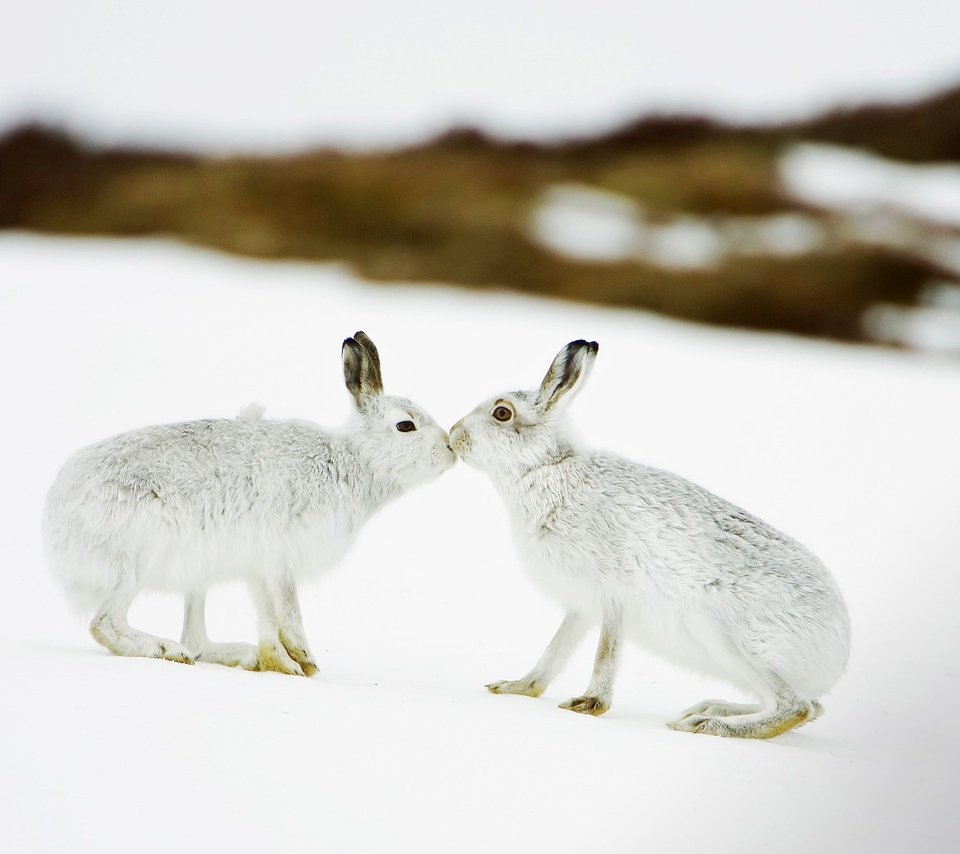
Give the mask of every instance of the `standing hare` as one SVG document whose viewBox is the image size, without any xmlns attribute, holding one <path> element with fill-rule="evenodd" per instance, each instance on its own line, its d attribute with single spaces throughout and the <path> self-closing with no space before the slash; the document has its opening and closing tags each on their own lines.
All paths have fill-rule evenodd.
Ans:
<svg viewBox="0 0 960 854">
<path fill-rule="evenodd" d="M 256 413 L 233 420 L 204 420 L 135 430 L 80 450 L 62 467 L 49 492 L 44 513 L 44 540 L 49 561 L 75 609 L 95 613 L 89 628 L 95 639 L 115 654 L 159 658 L 188 663 L 198 660 L 296 675 L 313 675 L 318 670 L 304 632 L 296 584 L 334 564 L 348 549 L 362 524 L 380 507 L 417 484 L 431 480 L 455 463 L 446 432 L 409 400 L 384 396 L 377 348 L 363 332 L 343 342 L 342 357 L 346 385 L 354 398 L 359 417 L 347 435 L 333 435 L 308 422 L 261 420 Z M 230 579 L 246 580 L 259 616 L 259 645 L 212 643 L 207 636 L 204 617 L 205 592 L 210 585 Z M 183 592 L 186 601 L 181 643 L 147 634 L 128 625 L 127 612 L 137 592 L 146 589 Z"/>
<path fill-rule="evenodd" d="M 759 706 L 707 700 L 683 712 L 670 726 L 676 730 L 726 736 L 770 738 L 813 719 L 822 711 L 818 698 L 835 684 L 844 670 L 849 648 L 849 622 L 843 599 L 827 569 L 803 546 L 743 510 L 680 477 L 611 454 L 578 450 L 566 436 L 558 415 L 585 380 L 598 352 L 598 344 L 581 340 L 568 344 L 556 357 L 537 391 L 504 393 L 481 404 L 451 429 L 452 446 L 468 464 L 487 472 L 508 508 L 519 555 L 536 581 L 565 607 L 566 615 L 540 660 L 524 678 L 487 685 L 494 694 L 541 695 L 595 619 L 600 617 L 601 627 L 593 674 L 585 694 L 562 704 L 561 708 L 599 716 L 610 707 L 617 658 L 625 630 L 646 647 L 679 664 L 728 681 L 759 698 Z"/>
</svg>

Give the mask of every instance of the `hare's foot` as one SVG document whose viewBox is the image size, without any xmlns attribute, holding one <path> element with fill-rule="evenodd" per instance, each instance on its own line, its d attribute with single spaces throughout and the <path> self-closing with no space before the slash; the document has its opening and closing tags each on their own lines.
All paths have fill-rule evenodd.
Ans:
<svg viewBox="0 0 960 854">
<path fill-rule="evenodd" d="M 196 660 L 256 671 L 259 667 L 259 656 L 257 647 L 249 644 L 237 643 L 217 643 L 210 641 L 207 635 L 205 620 L 205 590 L 191 590 L 185 593 L 184 602 L 184 621 L 181 642 L 185 647 L 194 651 Z"/>
<path fill-rule="evenodd" d="M 258 651 L 258 670 L 263 671 L 271 671 L 290 675 L 305 676 L 304 672 L 300 665 L 290 657 L 286 650 L 279 641 L 273 643 L 267 642 L 261 642 Z"/>
<path fill-rule="evenodd" d="M 622 615 L 619 606 L 605 607 L 592 675 L 584 695 L 575 697 L 561 704 L 560 708 L 587 715 L 600 716 L 609 710 L 611 703 L 614 679 L 622 635 Z"/>
<path fill-rule="evenodd" d="M 812 703 L 797 702 L 786 706 L 779 706 L 772 710 L 722 717 L 693 713 L 668 726 L 678 731 L 707 734 L 728 737 L 753 738 L 772 738 L 807 722 L 814 713 L 814 707 Z"/>
<path fill-rule="evenodd" d="M 175 641 L 158 637 L 142 632 L 114 619 L 110 616 L 100 614 L 90 623 L 90 632 L 96 641 L 116 655 L 164 659 L 185 664 L 194 664 L 194 658 L 187 649 Z"/>
<path fill-rule="evenodd" d="M 756 704 L 737 704 L 715 699 L 707 699 L 685 710 L 674 720 L 669 723 L 671 727 L 682 722 L 687 717 L 693 715 L 712 717 L 726 717 L 760 712 L 761 707 Z"/>
<path fill-rule="evenodd" d="M 485 686 L 491 693 L 498 694 L 508 694 L 535 697 L 540 697 L 545 689 L 544 685 L 534 680 L 527 679 L 513 681 L 507 680 L 490 683 Z"/>
<path fill-rule="evenodd" d="M 485 686 L 493 694 L 508 694 L 535 697 L 541 696 L 556 674 L 568 659 L 586 631 L 588 621 L 579 612 L 568 612 L 546 649 L 534 667 L 522 679 L 497 681 Z"/>
<path fill-rule="evenodd" d="M 251 644 L 239 643 L 216 643 L 207 641 L 196 647 L 195 660 L 210 663 L 215 663 L 231 667 L 239 667 L 246 670 L 259 670 L 259 649 Z"/>
<path fill-rule="evenodd" d="M 275 573 L 254 583 L 250 587 L 258 613 L 261 635 L 259 655 L 260 669 L 310 677 L 318 672 L 318 667 L 309 649 L 302 623 L 302 617 L 293 573 L 289 566 L 276 567 Z"/>
<path fill-rule="evenodd" d="M 609 710 L 610 706 L 609 702 L 599 697 L 591 696 L 582 696 L 573 698 L 561 704 L 559 708 L 568 710 L 583 714 L 599 716 Z"/>
<path fill-rule="evenodd" d="M 318 673 L 319 669 L 306 643 L 305 638 L 298 643 L 282 630 L 279 630 L 279 636 L 280 642 L 288 654 L 301 668 L 305 676 L 311 677 Z"/>
</svg>

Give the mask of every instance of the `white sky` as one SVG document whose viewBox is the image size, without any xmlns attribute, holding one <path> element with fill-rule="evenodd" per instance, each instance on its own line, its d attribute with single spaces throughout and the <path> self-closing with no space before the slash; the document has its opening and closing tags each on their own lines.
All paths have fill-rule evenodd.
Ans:
<svg viewBox="0 0 960 854">
<path fill-rule="evenodd" d="M 55 119 L 98 139 L 198 146 L 214 150 L 287 148 L 321 142 L 379 144 L 419 138 L 454 123 L 476 123 L 512 135 L 571 133 L 604 127 L 650 109 L 695 109 L 735 118 L 789 117 L 849 99 L 912 96 L 960 80 L 960 4 L 951 0 L 816 0 L 774 4 L 760 0 L 584 3 L 489 0 L 481 5 L 406 0 L 331 4 L 298 0 L 266 4 L 250 0 L 147 3 L 34 0 L 6 10 L 0 41 L 0 130 L 27 118 Z"/>
</svg>

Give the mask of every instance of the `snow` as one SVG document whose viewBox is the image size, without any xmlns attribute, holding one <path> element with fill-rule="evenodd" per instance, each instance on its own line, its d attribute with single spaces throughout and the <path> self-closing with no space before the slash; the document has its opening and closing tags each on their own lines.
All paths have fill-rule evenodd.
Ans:
<svg viewBox="0 0 960 854">
<path fill-rule="evenodd" d="M 799 214 L 786 213 L 766 217 L 733 219 L 733 223 L 743 223 L 739 229 L 735 225 L 731 227 L 729 239 L 735 250 L 741 254 L 795 256 L 814 251 L 824 246 L 828 242 L 827 230 L 822 223 L 812 217 Z"/>
<path fill-rule="evenodd" d="M 641 241 L 641 255 L 649 257 L 656 264 L 677 269 L 687 269 L 712 268 L 720 262 L 724 253 L 724 246 L 720 235 L 715 227 L 699 218 L 692 216 L 682 216 L 665 225 L 659 226 L 649 226 L 645 229 Z"/>
<path fill-rule="evenodd" d="M 960 164 L 905 164 L 853 149 L 835 146 L 806 143 L 793 146 L 780 158 L 780 179 L 791 195 L 808 203 L 853 214 L 865 214 L 884 209 L 892 209 L 945 226 L 960 228 Z"/>
<path fill-rule="evenodd" d="M 164 242 L 71 240 L 0 234 L 0 363 L 4 399 L 0 642 L 7 656 L 0 702 L 4 746 L 0 784 L 0 849 L 7 851 L 198 851 L 475 852 L 566 851 L 775 852 L 953 850 L 960 841 L 955 809 L 958 616 L 960 372 L 954 362 L 902 353 L 695 327 L 635 313 L 440 288 L 362 285 L 343 267 L 241 261 Z M 489 483 L 464 465 L 382 511 L 341 566 L 301 591 L 306 626 L 322 668 L 315 680 L 109 656 L 71 616 L 41 562 L 38 528 L 43 494 L 61 460 L 81 444 L 145 423 L 234 414 L 245 402 L 264 401 L 272 417 L 304 416 L 334 427 L 350 413 L 338 365 L 340 340 L 360 327 L 369 332 L 382 352 L 387 390 L 412 396 L 447 425 L 496 389 L 534 385 L 561 344 L 582 336 L 602 344 L 596 368 L 571 417 L 588 443 L 681 472 L 804 540 L 831 566 L 849 601 L 855 634 L 849 672 L 826 702 L 822 720 L 768 743 L 675 734 L 663 725 L 671 715 L 708 695 L 738 699 L 729 690 L 627 649 L 611 711 L 600 719 L 555 708 L 586 685 L 593 654 L 588 644 L 541 699 L 490 696 L 483 683 L 518 676 L 536 659 L 559 621 L 559 612 L 525 578 L 510 546 L 504 514 Z M 214 639 L 253 640 L 255 620 L 243 590 L 227 586 L 210 597 L 209 624 Z M 137 600 L 133 624 L 171 637 L 179 634 L 179 602 L 159 596 Z"/>
<path fill-rule="evenodd" d="M 254 0 L 170 0 L 162 4 L 88 0 L 36 0 L 11 7 L 0 31 L 0 129 L 29 118 L 62 122 L 99 141 L 196 148 L 214 151 L 297 149 L 309 144 L 383 145 L 420 139 L 456 123 L 473 123 L 513 136 L 589 133 L 650 111 L 703 111 L 723 118 L 751 121 L 799 117 L 841 103 L 877 99 L 909 99 L 954 82 L 960 73 L 955 34 L 960 30 L 960 5 L 939 0 L 856 0 L 843 4 L 822 0 L 771 5 L 763 0 L 653 4 L 618 0 L 600 5 L 579 0 L 493 0 L 470 10 L 439 0 L 362 0 L 344 5 L 291 0 L 268 9 Z"/>
<path fill-rule="evenodd" d="M 960 285 L 953 283 L 936 283 L 925 290 L 921 297 L 923 304 L 934 307 L 949 310 L 960 311 Z"/>
<path fill-rule="evenodd" d="M 531 225 L 532 236 L 544 246 L 558 253 L 574 258 L 599 261 L 615 261 L 632 257 L 636 254 L 643 234 L 642 209 L 627 196 L 580 184 L 564 183 L 549 187 L 534 209 Z"/>
<path fill-rule="evenodd" d="M 708 217 L 657 214 L 656 222 L 644 206 L 624 195 L 578 183 L 561 183 L 548 188 L 533 210 L 530 226 L 531 236 L 543 246 L 567 257 L 595 261 L 637 260 L 672 269 L 715 269 L 730 255 L 793 256 L 825 247 L 830 243 L 827 227 L 812 217 L 796 214 L 742 217 L 715 214 Z"/>
<path fill-rule="evenodd" d="M 780 179 L 786 192 L 795 198 L 831 212 L 843 240 L 895 249 L 938 265 L 946 272 L 960 275 L 960 166 L 949 164 L 910 164 L 895 162 L 857 149 L 806 143 L 792 146 L 781 156 L 779 166 Z M 960 313 L 955 300 L 930 298 L 929 294 L 948 293 L 938 283 L 930 282 L 924 304 L 917 306 L 882 304 L 871 306 L 863 316 L 864 332 L 874 340 L 932 352 L 960 354 Z"/>
<path fill-rule="evenodd" d="M 872 340 L 886 343 L 902 345 L 931 352 L 960 355 L 960 311 L 951 306 L 944 307 L 924 305 L 907 307 L 891 303 L 878 303 L 869 307 L 864 314 L 863 321 L 865 334 Z"/>
</svg>

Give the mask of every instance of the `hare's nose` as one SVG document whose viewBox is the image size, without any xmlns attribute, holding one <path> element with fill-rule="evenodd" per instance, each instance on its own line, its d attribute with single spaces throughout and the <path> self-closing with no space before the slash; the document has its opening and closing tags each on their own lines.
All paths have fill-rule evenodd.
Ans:
<svg viewBox="0 0 960 854">
<path fill-rule="evenodd" d="M 452 426 L 449 433 L 449 444 L 452 449 L 457 447 L 465 433 L 463 425 L 463 419 L 462 419 Z"/>
</svg>

